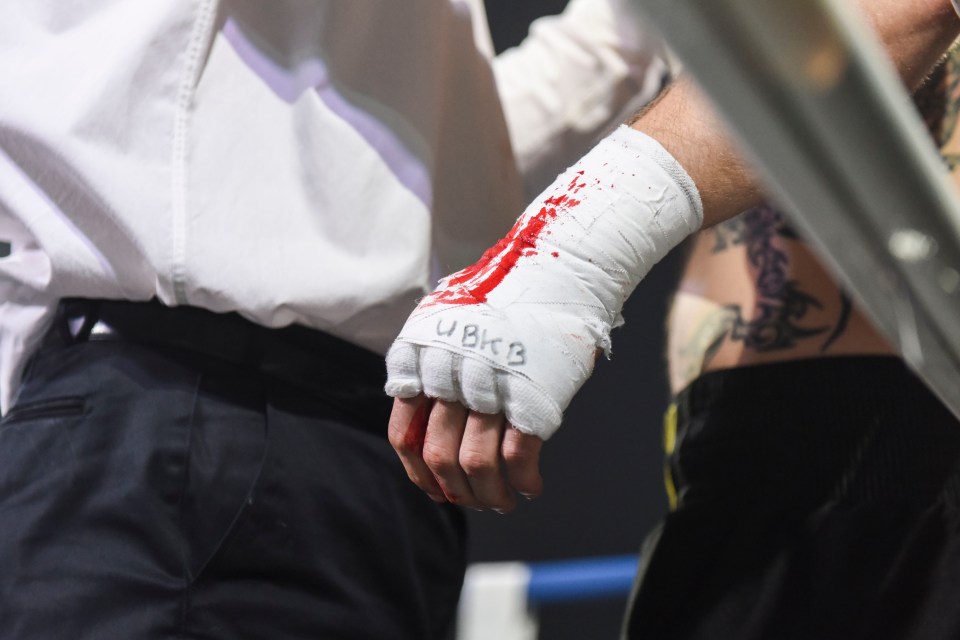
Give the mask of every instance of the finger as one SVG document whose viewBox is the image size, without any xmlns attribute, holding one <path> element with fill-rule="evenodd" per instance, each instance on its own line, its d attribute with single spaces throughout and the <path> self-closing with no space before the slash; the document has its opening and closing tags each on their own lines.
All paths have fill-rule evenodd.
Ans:
<svg viewBox="0 0 960 640">
<path fill-rule="evenodd" d="M 537 498 L 543 492 L 543 482 L 539 468 L 540 453 L 544 442 L 539 437 L 523 433 L 508 425 L 503 437 L 502 454 L 508 480 L 513 489 L 529 499 Z"/>
<path fill-rule="evenodd" d="M 509 423 L 524 426 L 528 432 L 536 433 L 544 437 L 548 437 L 559 428 L 562 420 L 562 408 L 540 390 L 536 383 L 524 376 L 510 375 L 498 377 L 498 391 L 502 399 L 505 413 Z"/>
<path fill-rule="evenodd" d="M 463 357 L 460 368 L 460 390 L 466 406 L 477 412 L 485 414 L 498 414 L 502 409 L 499 394 L 497 390 L 496 370 L 485 362 Z"/>
<path fill-rule="evenodd" d="M 461 403 L 438 400 L 430 414 L 423 450 L 423 460 L 434 476 L 448 501 L 463 506 L 478 508 L 482 506 L 473 495 L 466 477 L 459 463 L 459 453 L 467 417 L 467 410 Z"/>
<path fill-rule="evenodd" d="M 459 461 L 473 493 L 477 500 L 485 506 L 501 512 L 512 510 L 515 506 L 515 500 L 503 474 L 500 462 L 501 444 L 505 428 L 505 419 L 502 414 L 491 415 L 472 412 L 468 416 L 460 450 Z"/>
<path fill-rule="evenodd" d="M 433 401 L 421 395 L 408 399 L 395 399 L 388 427 L 388 440 L 397 453 L 410 479 L 434 500 L 440 502 L 446 502 L 443 492 L 432 473 L 423 460 L 423 446 Z"/>
<path fill-rule="evenodd" d="M 386 355 L 386 365 L 388 377 L 385 387 L 386 394 L 395 397 L 410 398 L 414 397 L 422 392 L 422 386 L 419 375 L 418 367 L 419 349 L 414 344 L 396 341 Z"/>
<path fill-rule="evenodd" d="M 420 351 L 420 370 L 424 392 L 430 397 L 452 402 L 459 400 L 457 386 L 458 382 L 458 366 L 463 358 L 459 355 L 441 348 L 428 348 Z"/>
</svg>

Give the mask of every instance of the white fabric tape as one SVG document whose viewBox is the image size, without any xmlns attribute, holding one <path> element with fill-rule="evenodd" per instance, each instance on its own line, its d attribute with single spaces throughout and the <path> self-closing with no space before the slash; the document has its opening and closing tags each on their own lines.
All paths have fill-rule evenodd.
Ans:
<svg viewBox="0 0 960 640">
<path fill-rule="evenodd" d="M 610 329 L 620 323 L 620 311 L 626 298 L 656 262 L 702 224 L 702 205 L 694 183 L 674 159 L 653 139 L 628 127 L 619 128 L 563 174 L 523 214 L 509 234 L 474 265 L 445 279 L 434 293 L 423 300 L 407 322 L 387 357 L 389 394 L 405 398 L 423 392 L 432 397 L 460 401 L 473 410 L 488 413 L 503 411 L 513 427 L 546 439 L 559 427 L 564 409 L 591 372 L 598 348 L 610 353 Z"/>
</svg>

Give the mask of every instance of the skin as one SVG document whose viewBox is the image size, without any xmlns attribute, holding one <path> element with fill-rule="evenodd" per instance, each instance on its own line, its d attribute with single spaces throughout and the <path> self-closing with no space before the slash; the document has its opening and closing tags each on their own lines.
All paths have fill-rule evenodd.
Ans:
<svg viewBox="0 0 960 640">
<path fill-rule="evenodd" d="M 801 350 L 826 345 L 831 353 L 889 351 L 858 312 L 850 308 L 842 327 L 844 299 L 808 253 L 773 216 L 758 216 L 749 227 L 762 230 L 762 238 L 754 238 L 753 254 L 764 259 L 749 261 L 750 243 L 734 241 L 743 222 L 702 235 L 695 241 L 694 255 L 674 307 L 673 319 L 688 313 L 679 305 L 696 304 L 698 320 L 685 328 L 673 327 L 670 350 L 679 352 L 676 385 L 713 366 L 744 364 L 745 351 L 759 355 L 762 350 L 747 345 L 761 342 L 770 332 L 756 324 L 763 308 L 758 299 L 757 273 L 773 264 L 782 266 L 768 295 L 767 314 L 786 326 L 786 335 L 795 347 L 781 348 L 781 357 L 801 357 Z M 387 434 L 412 481 L 436 501 L 505 512 L 516 507 L 516 493 L 533 499 L 544 490 L 538 463 L 543 440 L 511 428 L 503 416 L 475 413 L 457 403 L 430 400 L 423 396 L 395 400 Z M 704 228 L 712 227 L 756 206 L 762 200 L 755 182 L 705 100 L 690 80 L 679 80 L 630 125 L 658 140 L 685 168 L 698 187 L 704 206 Z M 863 0 L 861 4 L 888 50 L 906 85 L 917 88 L 960 32 L 960 22 L 948 0 Z M 714 289 L 705 271 L 712 260 L 725 260 L 725 268 L 739 269 L 739 278 L 730 290 Z M 800 312 L 770 314 L 779 297 L 790 301 Z M 725 233 L 728 250 L 711 253 Z M 814 283 L 814 274 L 828 283 L 824 289 Z M 786 261 L 776 255 L 786 252 Z"/>
<path fill-rule="evenodd" d="M 845 355 L 888 355 L 896 352 L 852 302 L 849 295 L 831 279 L 813 252 L 790 227 L 784 215 L 767 205 L 762 205 L 699 233 L 692 241 L 690 255 L 668 318 L 668 359 L 671 390 L 676 394 L 705 371 L 788 360 Z M 960 110 L 960 48 L 954 46 L 943 63 L 915 95 L 915 102 L 956 184 L 960 188 L 960 135 L 956 132 Z"/>
</svg>

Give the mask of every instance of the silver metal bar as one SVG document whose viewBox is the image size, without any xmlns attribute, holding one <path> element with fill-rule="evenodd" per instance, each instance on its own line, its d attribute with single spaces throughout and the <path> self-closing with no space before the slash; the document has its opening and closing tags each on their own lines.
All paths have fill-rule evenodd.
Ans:
<svg viewBox="0 0 960 640">
<path fill-rule="evenodd" d="M 792 213 L 795 224 L 928 385 L 960 418 L 960 203 L 948 181 L 948 175 L 910 99 L 872 33 L 845 0 L 633 0 L 640 11 L 654 24 L 713 100 L 755 162 L 774 199 Z"/>
</svg>

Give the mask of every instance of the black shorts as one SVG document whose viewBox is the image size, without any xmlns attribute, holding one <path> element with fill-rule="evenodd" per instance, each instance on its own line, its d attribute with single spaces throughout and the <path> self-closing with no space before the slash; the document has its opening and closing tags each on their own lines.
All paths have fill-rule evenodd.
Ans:
<svg viewBox="0 0 960 640">
<path fill-rule="evenodd" d="M 675 490 L 676 506 L 644 545 L 641 567 L 625 627 L 627 637 L 649 640 L 716 639 L 960 639 L 960 424 L 898 359 L 890 357 L 844 357 L 801 361 L 714 372 L 702 376 L 676 399 L 676 434 L 668 433 L 667 475 Z"/>
</svg>

